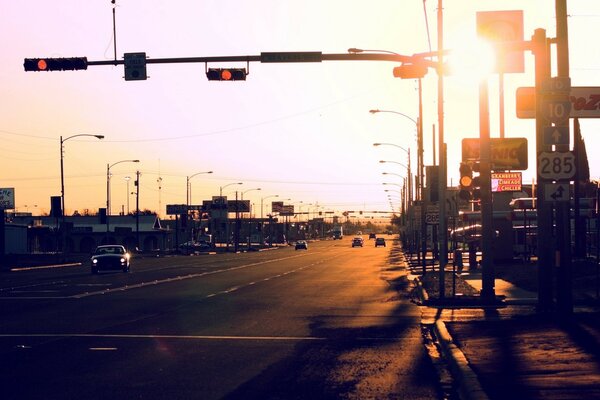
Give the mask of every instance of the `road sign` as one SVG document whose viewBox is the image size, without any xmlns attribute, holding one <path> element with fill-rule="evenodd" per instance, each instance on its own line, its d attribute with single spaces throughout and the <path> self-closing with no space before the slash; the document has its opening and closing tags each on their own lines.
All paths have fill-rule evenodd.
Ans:
<svg viewBox="0 0 600 400">
<path fill-rule="evenodd" d="M 125 79 L 126 81 L 135 80 L 147 80 L 146 63 L 146 52 L 139 52 L 137 53 L 124 53 L 124 61 Z"/>
<path fill-rule="evenodd" d="M 287 63 L 310 62 L 322 62 L 322 52 L 262 52 L 260 56 L 260 63 Z"/>
<path fill-rule="evenodd" d="M 547 146 L 556 145 L 569 145 L 569 130 L 567 126 L 554 126 L 550 127 L 545 127 L 544 130 L 543 140 L 543 144 Z"/>
<path fill-rule="evenodd" d="M 572 106 L 568 94 L 555 94 L 551 95 L 546 95 L 542 96 L 542 102 L 540 108 L 542 116 L 548 121 L 557 124 L 563 123 L 569 119 Z"/>
<path fill-rule="evenodd" d="M 558 181 L 568 181 L 573 179 L 576 171 L 575 158 L 574 153 L 570 152 L 541 152 L 538 156 L 538 175 L 544 179 Z"/>
<path fill-rule="evenodd" d="M 571 89 L 571 81 L 570 77 L 554 77 L 545 79 L 542 83 L 542 91 L 546 93 L 551 93 L 562 94 L 569 93 Z"/>
<path fill-rule="evenodd" d="M 570 198 L 569 183 L 553 183 L 544 185 L 545 191 L 545 198 L 544 196 L 546 202 L 568 202 Z"/>
<path fill-rule="evenodd" d="M 570 92 L 569 99 L 572 105 L 570 112 L 570 118 L 600 118 L 600 87 L 572 87 Z M 535 88 L 531 87 L 520 87 L 517 89 L 516 102 L 517 108 L 516 113 L 517 117 L 523 119 L 535 118 Z"/>
</svg>

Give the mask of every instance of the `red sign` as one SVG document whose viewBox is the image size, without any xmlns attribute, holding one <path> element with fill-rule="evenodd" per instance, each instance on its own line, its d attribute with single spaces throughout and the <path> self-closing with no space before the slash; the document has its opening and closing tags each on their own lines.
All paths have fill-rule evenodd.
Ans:
<svg viewBox="0 0 600 400">
<path fill-rule="evenodd" d="M 571 103 L 570 118 L 600 118 L 600 87 L 572 87 L 570 92 L 569 99 Z M 531 87 L 521 87 L 517 89 L 516 100 L 516 113 L 518 118 L 524 119 L 535 118 L 535 105 L 536 103 L 535 88 Z"/>
<path fill-rule="evenodd" d="M 508 172 L 506 173 L 492 173 L 491 177 L 492 185 L 492 192 L 518 192 L 522 191 L 522 172 Z"/>
</svg>

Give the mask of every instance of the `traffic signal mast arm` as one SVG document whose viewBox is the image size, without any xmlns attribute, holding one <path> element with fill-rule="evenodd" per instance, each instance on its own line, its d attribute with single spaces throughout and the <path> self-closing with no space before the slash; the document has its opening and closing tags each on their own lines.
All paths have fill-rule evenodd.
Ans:
<svg viewBox="0 0 600 400">
<path fill-rule="evenodd" d="M 146 64 L 198 63 L 241 62 L 282 63 L 318 62 L 325 61 L 386 61 L 408 63 L 413 63 L 424 61 L 429 64 L 436 64 L 419 57 L 392 54 L 370 53 L 350 54 L 346 53 L 334 54 L 324 54 L 320 52 L 269 52 L 258 55 L 232 56 L 190 57 L 168 58 L 150 58 L 146 59 Z M 126 62 L 123 60 L 111 60 L 91 61 L 84 57 L 76 57 L 67 59 L 55 58 L 31 58 L 25 59 L 24 67 L 26 71 L 33 71 L 37 69 L 31 69 L 31 65 L 37 65 L 38 61 L 43 60 L 71 60 L 76 59 L 88 66 L 122 65 Z M 40 68 L 36 70 L 47 70 L 44 68 Z"/>
</svg>

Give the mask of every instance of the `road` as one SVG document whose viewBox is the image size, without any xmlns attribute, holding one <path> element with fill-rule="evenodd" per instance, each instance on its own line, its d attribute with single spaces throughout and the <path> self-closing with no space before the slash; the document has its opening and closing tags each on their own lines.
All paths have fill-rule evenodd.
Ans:
<svg viewBox="0 0 600 400">
<path fill-rule="evenodd" d="M 394 266 L 393 246 L 375 248 L 372 240 L 365 240 L 364 248 L 351 248 L 349 238 L 339 241 L 311 242 L 307 251 L 287 247 L 275 250 L 249 253 L 133 259 L 131 273 L 113 272 L 91 275 L 88 266 L 72 266 L 7 272 L 2 274 L 0 293 L 0 386 L 3 399 L 359 399 L 369 398 L 438 399 L 436 375 L 422 343 L 419 309 L 405 297 L 406 282 L 405 271 Z"/>
</svg>

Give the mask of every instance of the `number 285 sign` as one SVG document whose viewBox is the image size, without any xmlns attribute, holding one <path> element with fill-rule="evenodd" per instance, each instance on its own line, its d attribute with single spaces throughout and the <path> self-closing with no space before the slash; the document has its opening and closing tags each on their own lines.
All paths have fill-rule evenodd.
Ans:
<svg viewBox="0 0 600 400">
<path fill-rule="evenodd" d="M 542 178 L 547 180 L 562 181 L 571 181 L 574 177 L 576 172 L 575 155 L 571 152 L 541 152 L 538 157 L 538 175 Z"/>
</svg>

